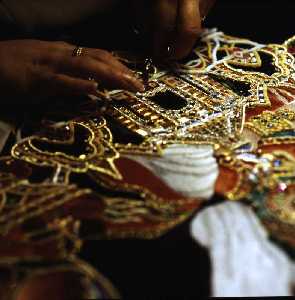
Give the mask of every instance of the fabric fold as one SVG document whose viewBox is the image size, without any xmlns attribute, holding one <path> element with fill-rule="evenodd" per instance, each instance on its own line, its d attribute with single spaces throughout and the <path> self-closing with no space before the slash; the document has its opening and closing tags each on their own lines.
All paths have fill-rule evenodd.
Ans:
<svg viewBox="0 0 295 300">
<path fill-rule="evenodd" d="M 221 297 L 236 296 L 234 297 L 267 296 L 288 296 L 292 295 L 291 288 L 295 281 L 294 274 L 294 265 L 289 260 L 285 253 L 269 241 L 267 233 L 252 210 L 242 204 L 229 202 L 208 208 L 195 217 L 191 225 L 191 233 L 193 238 L 202 245 L 208 249 L 211 258 L 213 271 L 212 285 L 213 289 L 213 296 Z"/>
</svg>

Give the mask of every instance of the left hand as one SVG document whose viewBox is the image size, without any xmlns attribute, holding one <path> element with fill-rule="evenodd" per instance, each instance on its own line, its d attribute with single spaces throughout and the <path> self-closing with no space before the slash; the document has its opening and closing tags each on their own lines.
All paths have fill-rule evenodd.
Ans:
<svg viewBox="0 0 295 300">
<path fill-rule="evenodd" d="M 147 33 L 151 36 L 153 44 L 153 51 L 156 57 L 167 57 L 167 55 L 174 59 L 179 59 L 187 56 L 193 47 L 202 30 L 202 19 L 207 15 L 215 0 L 133 0 L 133 5 L 135 12 L 135 20 L 136 24 L 142 32 Z M 166 53 L 169 46 L 170 48 L 170 53 Z"/>
</svg>

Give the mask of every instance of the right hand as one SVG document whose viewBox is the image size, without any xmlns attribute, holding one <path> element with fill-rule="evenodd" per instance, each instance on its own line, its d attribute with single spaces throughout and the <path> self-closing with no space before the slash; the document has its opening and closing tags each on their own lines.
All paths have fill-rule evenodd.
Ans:
<svg viewBox="0 0 295 300">
<path fill-rule="evenodd" d="M 202 31 L 202 19 L 206 16 L 216 0 L 131 0 L 133 10 L 135 15 L 134 17 L 136 28 L 147 36 L 151 38 L 153 45 L 153 51 L 155 56 L 162 59 L 165 58 L 179 59 L 183 58 L 189 54 L 194 46 Z M 170 51 L 167 50 L 169 46 Z"/>
<path fill-rule="evenodd" d="M 121 89 L 125 89 L 134 92 L 143 90 L 144 88 L 142 84 L 129 69 L 117 60 L 113 55 L 106 51 L 99 49 L 83 48 L 83 55 L 78 57 L 72 55 L 73 51 L 76 47 L 64 42 L 50 42 L 35 40 L 11 40 L 11 41 L 0 41 L 0 97 L 10 99 L 23 96 L 27 99 L 33 99 L 48 98 L 54 96 L 63 96 L 96 94 L 98 84 L 108 88 Z M 87 80 L 92 77 L 94 81 Z"/>
</svg>

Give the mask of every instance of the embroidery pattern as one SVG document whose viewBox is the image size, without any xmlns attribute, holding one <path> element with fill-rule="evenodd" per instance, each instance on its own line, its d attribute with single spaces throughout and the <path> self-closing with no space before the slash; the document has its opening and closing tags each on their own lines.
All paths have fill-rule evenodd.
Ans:
<svg viewBox="0 0 295 300">
<path fill-rule="evenodd" d="M 136 162 L 127 161 L 126 155 L 155 156 L 161 157 L 164 149 L 173 144 L 192 145 L 213 145 L 220 172 L 214 191 L 230 201 L 243 201 L 252 206 L 271 234 L 294 248 L 295 244 L 294 235 L 295 133 L 295 79 L 294 36 L 283 45 L 263 45 L 247 40 L 228 36 L 216 31 L 208 31 L 202 38 L 201 43 L 185 61 L 163 66 L 152 66 L 153 72 L 145 92 L 134 94 L 119 90 L 112 91 L 102 90 L 99 97 L 84 104 L 80 117 L 71 116 L 65 111 L 67 122 L 50 122 L 39 132 L 22 140 L 12 148 L 11 157 L 0 158 L 0 236 L 1 244 L 0 265 L 9 270 L 8 282 L 15 284 L 19 292 L 32 275 L 72 272 L 79 274 L 78 281 L 86 298 L 96 292 L 108 297 L 116 297 L 117 293 L 107 280 L 85 263 L 76 259 L 85 239 L 137 238 L 151 239 L 159 237 L 188 218 L 203 205 L 199 199 L 185 198 L 165 185 L 158 176 Z M 118 52 L 122 61 L 132 67 L 141 76 L 141 60 Z M 153 184 L 137 180 L 142 174 L 153 180 Z"/>
</svg>

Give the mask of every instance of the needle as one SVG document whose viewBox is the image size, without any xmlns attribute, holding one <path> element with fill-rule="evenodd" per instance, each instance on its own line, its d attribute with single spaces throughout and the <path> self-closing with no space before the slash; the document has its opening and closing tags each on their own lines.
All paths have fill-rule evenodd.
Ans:
<svg viewBox="0 0 295 300">
<path fill-rule="evenodd" d="M 147 87 L 149 82 L 151 71 L 152 73 L 152 66 L 153 62 L 152 58 L 146 58 L 144 62 L 143 77 L 143 79 L 145 87 Z"/>
<path fill-rule="evenodd" d="M 141 51 L 142 51 L 141 55 L 143 55 L 144 59 L 143 63 L 143 67 L 141 71 L 142 72 L 142 76 L 143 82 L 145 87 L 148 87 L 148 85 L 151 73 L 153 72 L 153 59 L 149 56 L 148 55 L 145 48 L 144 47 L 145 44 L 144 37 L 143 33 L 137 28 L 133 28 L 133 33 L 135 34 L 137 41 L 138 45 L 142 46 L 141 47 Z"/>
</svg>

